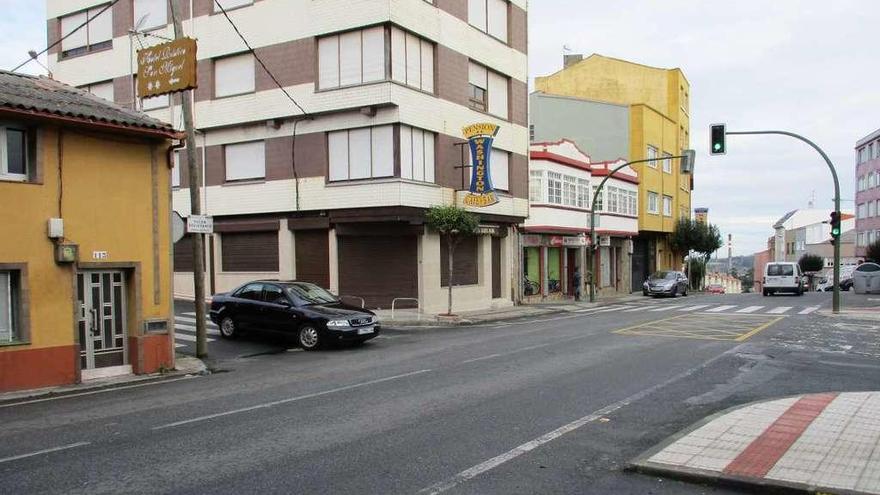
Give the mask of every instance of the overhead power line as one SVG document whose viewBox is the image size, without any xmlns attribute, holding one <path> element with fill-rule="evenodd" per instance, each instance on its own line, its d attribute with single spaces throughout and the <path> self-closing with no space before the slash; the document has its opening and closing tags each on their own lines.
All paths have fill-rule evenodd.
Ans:
<svg viewBox="0 0 880 495">
<path fill-rule="evenodd" d="M 120 0 L 113 0 L 93 17 L 89 17 L 86 21 L 78 26 L 70 32 L 57 40 L 38 53 L 37 53 L 13 68 L 11 72 L 15 72 L 28 63 L 52 49 L 74 33 L 86 26 L 94 19 L 98 17 L 117 3 Z"/>
</svg>

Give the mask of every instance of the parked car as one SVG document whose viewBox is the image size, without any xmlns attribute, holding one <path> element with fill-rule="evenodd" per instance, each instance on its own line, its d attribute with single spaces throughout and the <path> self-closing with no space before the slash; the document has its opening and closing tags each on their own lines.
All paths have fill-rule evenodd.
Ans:
<svg viewBox="0 0 880 495">
<path fill-rule="evenodd" d="M 840 281 L 840 290 L 845 291 L 849 291 L 853 286 L 853 278 L 848 278 Z"/>
<path fill-rule="evenodd" d="M 210 319 L 219 326 L 221 337 L 229 339 L 237 337 L 240 332 L 252 330 L 270 332 L 295 336 L 298 343 L 305 350 L 315 350 L 330 342 L 349 342 L 360 344 L 379 335 L 381 329 L 378 319 L 373 312 L 343 303 L 335 296 L 326 290 L 314 284 L 294 281 L 257 280 L 242 285 L 228 293 L 217 294 L 213 296 L 209 313 Z"/>
<path fill-rule="evenodd" d="M 763 295 L 766 296 L 784 292 L 790 292 L 800 296 L 804 294 L 803 274 L 798 263 L 792 262 L 770 262 L 765 265 L 764 282 L 763 287 Z"/>
<path fill-rule="evenodd" d="M 816 292 L 829 292 L 833 290 L 833 282 L 826 278 L 822 278 L 816 285 Z"/>
<path fill-rule="evenodd" d="M 865 294 L 880 293 L 880 264 L 872 262 L 866 262 L 861 264 L 854 270 L 852 279 L 854 292 L 858 294 Z"/>
<path fill-rule="evenodd" d="M 725 294 L 726 290 L 725 289 L 722 285 L 718 284 L 711 284 L 706 287 L 706 291 L 710 294 Z"/>
<path fill-rule="evenodd" d="M 652 274 L 643 285 L 643 295 L 649 295 L 653 296 L 666 295 L 673 297 L 679 294 L 687 297 L 688 287 L 688 280 L 683 272 L 673 271 L 659 271 Z"/>
</svg>

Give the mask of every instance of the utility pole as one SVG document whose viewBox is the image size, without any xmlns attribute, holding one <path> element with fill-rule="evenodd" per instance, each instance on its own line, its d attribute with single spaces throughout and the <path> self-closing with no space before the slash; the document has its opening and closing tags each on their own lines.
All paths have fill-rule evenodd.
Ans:
<svg viewBox="0 0 880 495">
<path fill-rule="evenodd" d="M 196 357 L 201 358 L 207 357 L 206 336 L 205 291 L 205 283 L 204 236 L 199 233 L 192 233 L 194 290 L 196 327 Z M 182 110 L 186 136 L 187 162 L 190 195 L 191 215 L 201 215 L 201 192 L 199 187 L 201 183 L 200 170 L 196 163 L 196 144 L 192 110 L 192 90 L 186 90 L 182 92 Z M 171 0 L 170 3 L 173 22 L 175 39 L 184 38 L 181 15 L 180 0 Z"/>
<path fill-rule="evenodd" d="M 728 242 L 727 271 L 728 275 L 732 274 L 732 234 L 728 233 Z"/>
</svg>

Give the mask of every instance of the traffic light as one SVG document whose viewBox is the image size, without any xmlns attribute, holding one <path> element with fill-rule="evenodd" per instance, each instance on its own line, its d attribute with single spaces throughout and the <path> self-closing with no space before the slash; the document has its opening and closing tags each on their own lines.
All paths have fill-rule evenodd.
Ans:
<svg viewBox="0 0 880 495">
<path fill-rule="evenodd" d="M 840 213 L 836 211 L 832 211 L 830 214 L 830 221 L 829 221 L 831 228 L 831 234 L 833 238 L 839 238 L 841 234 L 840 217 Z"/>
<path fill-rule="evenodd" d="M 710 155 L 722 155 L 726 154 L 726 128 L 725 124 L 713 124 L 711 127 Z"/>
</svg>

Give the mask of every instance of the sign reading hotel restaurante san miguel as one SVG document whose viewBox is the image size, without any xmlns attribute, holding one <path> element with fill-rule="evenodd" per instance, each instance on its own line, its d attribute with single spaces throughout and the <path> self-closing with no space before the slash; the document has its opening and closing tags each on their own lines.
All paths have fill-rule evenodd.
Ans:
<svg viewBox="0 0 880 495">
<path fill-rule="evenodd" d="M 137 55 L 137 89 L 138 97 L 145 98 L 197 88 L 196 53 L 197 48 L 195 39 L 189 38 L 181 38 L 169 42 L 138 50 Z"/>
<path fill-rule="evenodd" d="M 492 143 L 499 130 L 499 126 L 489 123 L 478 123 L 463 128 L 463 135 L 468 140 L 471 154 L 472 172 L 469 193 L 463 198 L 463 202 L 466 206 L 477 207 L 487 207 L 499 202 L 491 180 L 491 159 Z"/>
</svg>

